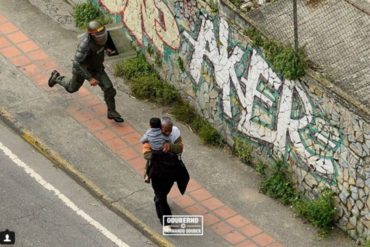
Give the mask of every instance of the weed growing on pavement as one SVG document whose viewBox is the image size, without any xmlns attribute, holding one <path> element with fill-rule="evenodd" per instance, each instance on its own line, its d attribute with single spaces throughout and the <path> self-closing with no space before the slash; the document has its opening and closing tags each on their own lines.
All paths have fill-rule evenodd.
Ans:
<svg viewBox="0 0 370 247">
<path fill-rule="evenodd" d="M 363 245 L 363 247 L 370 247 L 370 240 L 367 240 Z"/>
<path fill-rule="evenodd" d="M 202 119 L 203 124 L 201 126 L 198 133 L 201 139 L 204 143 L 217 146 L 221 146 L 223 145 L 223 141 L 222 138 L 215 128 L 212 127 L 209 122 L 203 119 Z"/>
<path fill-rule="evenodd" d="M 171 113 L 176 117 L 176 119 L 186 124 L 191 125 L 191 124 L 195 119 L 197 116 L 197 115 L 193 107 L 192 108 L 189 104 L 183 103 L 184 104 L 179 104 L 173 109 Z"/>
<path fill-rule="evenodd" d="M 198 134 L 202 141 L 207 144 L 214 145 L 223 145 L 223 141 L 222 138 L 215 128 L 213 128 L 208 121 L 204 119 L 199 115 L 197 114 L 195 109 L 187 103 L 179 102 L 172 110 L 171 112 L 175 117 L 178 120 L 184 123 L 189 125 L 194 132 Z"/>
<path fill-rule="evenodd" d="M 151 75 L 146 75 L 135 78 L 129 83 L 129 85 L 134 96 L 140 99 L 147 99 L 153 102 L 158 103 L 165 105 L 169 105 L 177 101 L 179 97 L 177 90 L 171 85 L 167 83 L 160 80 L 158 76 L 154 74 L 149 74 Z"/>
<path fill-rule="evenodd" d="M 261 176 L 265 176 L 266 174 L 267 164 L 263 161 L 259 159 L 260 160 L 257 160 L 255 167 L 256 172 Z"/>
<path fill-rule="evenodd" d="M 251 164 L 252 160 L 252 156 L 253 148 L 251 144 L 243 138 L 239 137 L 236 137 L 234 140 L 234 144 L 233 148 L 234 154 L 239 157 L 242 162 L 246 164 Z"/>
<path fill-rule="evenodd" d="M 336 217 L 336 210 L 333 198 L 334 194 L 330 189 L 324 189 L 321 193 L 319 198 L 312 200 L 304 199 L 296 200 L 293 205 L 294 209 L 297 213 L 308 221 L 314 226 L 319 228 L 319 233 L 322 235 L 326 235 L 334 225 Z"/>
<path fill-rule="evenodd" d="M 288 169 L 288 165 L 281 159 L 274 162 L 270 167 L 269 172 L 268 170 L 267 175 L 263 176 L 260 184 L 260 188 L 261 192 L 270 196 L 271 197 L 280 201 L 284 204 L 292 204 L 295 199 L 297 198 L 297 194 L 290 179 L 290 175 Z"/>
<path fill-rule="evenodd" d="M 144 55 L 139 53 L 137 57 L 131 58 L 127 60 L 124 60 L 114 65 L 114 75 L 119 77 L 123 77 L 127 80 L 129 81 L 133 79 L 133 78 L 137 78 L 143 76 L 151 75 L 155 73 L 151 66 L 147 62 Z"/>
<path fill-rule="evenodd" d="M 288 166 L 282 159 L 278 159 L 270 166 L 263 166 L 263 168 L 258 168 L 259 172 L 261 175 L 262 179 L 260 183 L 260 190 L 271 197 L 278 200 L 287 205 L 292 205 L 295 212 L 314 226 L 318 228 L 318 234 L 322 237 L 327 236 L 334 225 L 336 217 L 336 210 L 333 198 L 334 194 L 330 189 L 326 188 L 320 194 L 319 198 L 313 200 L 305 198 L 303 195 L 296 191 L 290 179 L 290 174 L 288 170 Z M 256 169 L 259 166 L 257 161 Z"/>
<path fill-rule="evenodd" d="M 76 5 L 73 10 L 73 16 L 75 21 L 76 27 L 77 27 L 81 29 L 86 29 L 88 23 L 93 20 L 97 20 L 101 22 L 103 25 L 107 24 L 111 22 L 111 19 L 107 16 L 96 6 L 90 1 L 87 1 L 89 2 L 78 4 Z"/>
<path fill-rule="evenodd" d="M 256 47 L 262 48 L 266 59 L 278 73 L 282 74 L 286 78 L 292 80 L 297 79 L 301 77 L 305 74 L 305 69 L 307 66 L 307 57 L 305 53 L 304 48 L 300 48 L 297 52 L 291 46 L 287 45 L 274 41 L 269 40 L 265 38 L 255 29 L 245 29 L 244 34 L 248 36 L 252 41 L 252 45 Z"/>
</svg>

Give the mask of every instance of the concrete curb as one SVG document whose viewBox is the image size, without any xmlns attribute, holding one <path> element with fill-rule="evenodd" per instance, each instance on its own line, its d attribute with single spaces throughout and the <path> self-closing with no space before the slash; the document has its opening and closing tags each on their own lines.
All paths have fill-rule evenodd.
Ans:
<svg viewBox="0 0 370 247">
<path fill-rule="evenodd" d="M 172 247 L 176 246 L 162 236 L 135 216 L 125 208 L 115 203 L 113 199 L 96 185 L 95 183 L 80 172 L 71 164 L 65 160 L 56 152 L 51 149 L 29 131 L 22 126 L 10 113 L 0 106 L 0 119 L 40 153 L 65 172 L 88 191 L 92 195 L 103 203 L 107 207 L 129 223 L 136 229 L 160 247 Z"/>
</svg>

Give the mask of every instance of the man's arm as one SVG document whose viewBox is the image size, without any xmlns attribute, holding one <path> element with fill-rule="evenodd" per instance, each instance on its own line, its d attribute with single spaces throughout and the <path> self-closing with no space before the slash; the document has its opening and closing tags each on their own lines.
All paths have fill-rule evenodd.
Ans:
<svg viewBox="0 0 370 247">
<path fill-rule="evenodd" d="M 181 154 L 183 151 L 183 144 L 181 136 L 172 144 L 173 143 L 165 143 L 163 149 L 164 152 L 171 152 L 177 154 Z"/>
<path fill-rule="evenodd" d="M 73 71 L 76 73 L 80 74 L 85 78 L 88 80 L 92 79 L 92 75 L 88 71 L 84 65 L 82 65 L 89 53 L 89 43 L 90 39 L 89 34 L 86 33 L 81 39 L 78 45 L 75 56 L 73 62 Z"/>
</svg>

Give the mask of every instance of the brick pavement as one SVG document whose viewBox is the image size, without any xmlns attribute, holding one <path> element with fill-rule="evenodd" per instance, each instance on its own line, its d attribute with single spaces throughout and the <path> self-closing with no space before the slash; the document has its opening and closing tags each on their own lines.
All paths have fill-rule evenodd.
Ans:
<svg viewBox="0 0 370 247">
<path fill-rule="evenodd" d="M 221 237 L 232 246 L 245 247 L 256 247 L 260 246 L 275 247 L 280 247 L 284 245 L 280 244 L 259 226 L 244 217 L 234 210 L 219 198 L 216 198 L 199 183 L 193 179 L 191 179 L 186 193 L 183 197 L 174 186 L 169 195 L 170 199 L 185 212 L 191 214 L 199 214 L 204 215 L 204 222 L 205 226 Z M 84 87 L 82 87 L 76 94 L 66 112 L 89 131 L 108 148 L 134 169 L 138 174 L 143 174 L 144 170 L 145 162 L 141 154 L 141 147 L 139 140 L 141 134 L 127 121 L 123 124 L 118 124 L 106 118 L 106 112 L 105 103 Z M 50 56 L 37 44 L 21 31 L 21 29 L 12 23 L 4 16 L 0 14 L 0 54 L 21 71 L 36 85 L 42 90 L 50 92 L 55 89 L 48 88 L 47 83 L 50 74 L 53 69 L 62 70 Z"/>
</svg>

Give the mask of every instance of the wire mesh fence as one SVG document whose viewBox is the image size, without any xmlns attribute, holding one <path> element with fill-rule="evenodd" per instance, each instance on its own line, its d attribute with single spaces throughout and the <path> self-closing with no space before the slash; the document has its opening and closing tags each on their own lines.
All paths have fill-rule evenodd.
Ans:
<svg viewBox="0 0 370 247">
<path fill-rule="evenodd" d="M 297 0 L 297 15 L 298 41 L 299 47 L 305 47 L 309 60 L 313 62 L 317 67 L 316 69 L 320 70 L 325 73 L 330 80 L 354 96 L 364 104 L 370 107 L 370 16 L 345 0 Z M 293 0 L 276 0 L 276 1 L 258 9 L 248 12 L 248 16 L 253 19 L 260 29 L 264 30 L 268 37 L 282 42 L 291 44 L 294 48 Z"/>
</svg>

